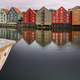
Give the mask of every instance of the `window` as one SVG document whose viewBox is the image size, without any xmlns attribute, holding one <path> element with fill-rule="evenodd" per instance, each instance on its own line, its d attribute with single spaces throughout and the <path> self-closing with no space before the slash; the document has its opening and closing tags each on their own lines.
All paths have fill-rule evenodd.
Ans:
<svg viewBox="0 0 80 80">
<path fill-rule="evenodd" d="M 61 12 L 62 13 L 63 13 L 62 9 Z"/>
</svg>

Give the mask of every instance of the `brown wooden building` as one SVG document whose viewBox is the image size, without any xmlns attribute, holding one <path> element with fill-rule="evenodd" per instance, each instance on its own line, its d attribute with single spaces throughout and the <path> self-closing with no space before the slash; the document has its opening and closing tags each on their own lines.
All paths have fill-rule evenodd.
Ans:
<svg viewBox="0 0 80 80">
<path fill-rule="evenodd" d="M 80 6 L 77 6 L 69 10 L 73 11 L 72 12 L 72 25 L 76 26 L 74 25 L 80 25 Z"/>
</svg>

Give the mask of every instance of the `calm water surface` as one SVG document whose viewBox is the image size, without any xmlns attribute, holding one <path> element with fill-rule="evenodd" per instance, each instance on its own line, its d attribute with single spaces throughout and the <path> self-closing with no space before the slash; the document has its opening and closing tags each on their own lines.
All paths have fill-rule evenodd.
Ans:
<svg viewBox="0 0 80 80">
<path fill-rule="evenodd" d="M 69 42 L 65 44 L 66 45 L 59 47 L 61 46 L 56 45 L 55 43 L 51 41 L 50 44 L 49 44 L 44 47 L 40 45 L 34 40 L 32 43 L 33 44 L 29 44 L 23 39 L 21 39 L 12 49 L 8 58 L 1 72 L 0 73 L 0 80 L 80 80 L 80 48 L 79 46 L 75 46 L 75 45 Z"/>
<path fill-rule="evenodd" d="M 53 32 L 49 30 L 50 31 L 34 30 L 25 30 L 24 33 L 23 31 L 21 36 L 16 30 L 10 29 L 1 29 L 0 27 L 0 38 L 7 38 L 7 39 L 19 40 L 18 42 L 14 45 L 7 60 L 0 73 L 0 80 L 80 80 L 80 31 L 62 32 Z M 19 39 L 21 38 L 21 37 L 25 38 L 20 40 Z"/>
</svg>

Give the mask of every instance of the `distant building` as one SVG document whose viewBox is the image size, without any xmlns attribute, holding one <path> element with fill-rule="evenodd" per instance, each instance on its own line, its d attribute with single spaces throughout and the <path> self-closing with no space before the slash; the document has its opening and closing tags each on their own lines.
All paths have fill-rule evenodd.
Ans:
<svg viewBox="0 0 80 80">
<path fill-rule="evenodd" d="M 57 10 L 55 11 L 57 12 L 53 12 L 52 19 L 52 24 L 67 24 L 71 23 L 70 20 L 70 15 L 68 11 L 63 7 L 61 7 Z"/>
<path fill-rule="evenodd" d="M 4 24 L 7 23 L 7 16 L 8 10 L 6 9 L 1 9 L 0 12 L 0 24 Z"/>
<path fill-rule="evenodd" d="M 52 17 L 51 10 L 50 12 L 47 8 L 43 7 L 41 9 L 37 11 L 36 21 L 36 25 L 51 25 L 52 21 Z"/>
<path fill-rule="evenodd" d="M 18 8 L 12 7 L 8 12 L 7 16 L 8 22 L 8 24 L 16 24 L 21 18 L 21 12 Z"/>
<path fill-rule="evenodd" d="M 36 23 L 36 12 L 30 8 L 23 14 L 23 23 L 29 25 L 35 25 Z"/>
<path fill-rule="evenodd" d="M 75 7 L 71 9 L 70 9 L 72 13 L 72 25 L 80 25 L 80 6 L 77 6 Z"/>
</svg>

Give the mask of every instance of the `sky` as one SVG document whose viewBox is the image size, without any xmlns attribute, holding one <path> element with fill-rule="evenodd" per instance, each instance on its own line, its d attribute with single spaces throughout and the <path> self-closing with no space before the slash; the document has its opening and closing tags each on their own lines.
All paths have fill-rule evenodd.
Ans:
<svg viewBox="0 0 80 80">
<path fill-rule="evenodd" d="M 57 9 L 61 6 L 65 7 L 67 9 L 72 8 L 76 6 L 80 6 L 80 0 L 0 0 L 0 8 L 8 8 L 8 9 L 12 7 L 16 7 L 24 11 L 28 9 L 29 8 L 35 9 L 39 9 L 43 6 L 44 6 L 49 9 Z"/>
</svg>

